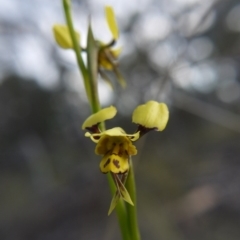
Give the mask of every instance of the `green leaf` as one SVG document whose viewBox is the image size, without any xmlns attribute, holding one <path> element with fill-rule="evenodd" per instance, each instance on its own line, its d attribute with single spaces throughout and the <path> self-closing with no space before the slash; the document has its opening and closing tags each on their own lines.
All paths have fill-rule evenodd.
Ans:
<svg viewBox="0 0 240 240">
<path fill-rule="evenodd" d="M 119 186 L 120 194 L 123 199 L 124 200 L 130 204 L 130 205 L 134 206 L 134 203 L 133 203 L 129 194 L 123 183 L 120 181 L 118 181 Z"/>
<path fill-rule="evenodd" d="M 112 199 L 108 213 L 108 217 L 110 215 L 115 208 L 117 204 L 120 199 L 120 195 L 118 191 L 117 190 Z"/>
<path fill-rule="evenodd" d="M 109 216 L 116 206 L 118 202 L 121 198 L 125 201 L 129 203 L 130 205 L 134 206 L 134 205 L 128 192 L 124 185 L 124 184 L 121 180 L 117 174 L 115 174 L 115 182 L 117 189 L 115 193 L 111 202 L 110 207 L 108 213 Z"/>
<path fill-rule="evenodd" d="M 98 60 L 97 62 L 98 56 L 98 51 L 99 49 L 94 38 L 92 30 L 91 25 L 89 24 L 87 40 L 87 65 L 89 76 L 89 90 L 88 88 L 90 98 L 91 100 L 91 105 L 94 103 L 98 102 L 99 103 L 97 87 L 98 66 Z M 97 112 L 97 109 L 93 109 L 94 111 L 92 112 Z"/>
</svg>

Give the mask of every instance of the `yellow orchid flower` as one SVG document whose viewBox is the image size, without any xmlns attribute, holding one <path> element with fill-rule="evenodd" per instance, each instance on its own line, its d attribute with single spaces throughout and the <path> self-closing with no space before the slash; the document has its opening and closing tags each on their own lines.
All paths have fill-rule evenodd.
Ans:
<svg viewBox="0 0 240 240">
<path fill-rule="evenodd" d="M 117 60 L 120 54 L 122 49 L 121 48 L 115 49 L 112 48 L 116 41 L 119 37 L 119 32 L 114 12 L 113 8 L 110 6 L 106 6 L 105 9 L 105 14 L 108 25 L 110 30 L 112 34 L 113 39 L 110 43 L 106 44 L 99 42 L 98 63 L 99 68 L 99 72 L 101 76 L 105 81 L 111 85 L 111 83 L 107 76 L 103 71 L 105 70 L 112 71 L 114 72 L 118 80 L 122 87 L 125 87 L 126 85 L 124 78 L 123 78 L 118 69 L 118 64 Z"/>
<path fill-rule="evenodd" d="M 118 69 L 118 61 L 117 61 L 122 49 L 121 48 L 113 49 L 113 46 L 119 37 L 119 32 L 114 12 L 113 8 L 110 6 L 105 6 L 105 15 L 108 26 L 112 35 L 112 40 L 108 43 L 103 43 L 96 39 L 96 45 L 98 50 L 97 57 L 97 65 L 98 63 L 97 69 L 99 73 L 103 80 L 105 80 L 112 88 L 112 84 L 106 73 L 104 72 L 105 70 L 114 72 L 118 81 L 122 87 L 125 87 L 126 85 L 125 81 Z M 56 24 L 53 27 L 53 31 L 54 37 L 57 43 L 61 48 L 68 49 L 72 49 L 74 48 L 68 27 L 68 26 L 64 25 Z M 76 36 L 78 42 L 80 47 L 80 34 L 76 31 L 74 31 Z M 81 51 L 85 51 L 87 50 L 81 47 Z"/>
<path fill-rule="evenodd" d="M 117 188 L 117 191 L 113 198 L 109 211 L 109 215 L 115 207 L 119 199 L 122 198 L 127 202 L 133 205 L 132 201 L 124 185 L 130 165 L 129 164 L 130 156 L 137 155 L 137 150 L 133 143 L 150 130 L 154 130 L 161 131 L 165 128 L 169 118 L 169 112 L 166 104 L 154 101 L 150 101 L 145 104 L 139 106 L 134 110 L 132 118 L 133 122 L 139 125 L 137 131 L 132 134 L 127 134 L 121 127 L 115 127 L 102 132 L 99 130 L 98 125 L 104 121 L 113 118 L 116 114 L 117 110 L 112 106 L 103 109 L 87 118 L 85 122 L 83 123 L 82 128 L 90 131 L 84 135 L 96 143 L 95 153 L 102 156 L 102 160 L 100 162 L 100 169 L 102 173 L 111 173 Z"/>
<path fill-rule="evenodd" d="M 134 123 L 139 125 L 137 132 L 133 134 L 127 134 L 122 128 L 118 127 L 113 128 L 102 132 L 98 129 L 98 125 L 102 122 L 109 119 L 113 118 L 117 112 L 116 108 L 112 106 L 103 109 L 87 118 L 83 124 L 82 128 L 90 131 L 91 133 L 87 132 L 85 136 L 90 138 L 93 142 L 97 143 L 95 151 L 96 155 L 102 155 L 103 157 L 100 163 L 100 168 L 103 173 L 111 172 L 116 174 L 121 173 L 128 171 L 129 167 L 128 160 L 130 156 L 138 154 L 136 148 L 132 143 L 140 138 L 144 134 L 150 130 L 154 130 L 161 131 L 165 128 L 169 118 L 169 112 L 166 104 L 153 101 L 148 101 L 147 103 L 139 106 L 134 110 L 132 118 Z"/>
<path fill-rule="evenodd" d="M 100 170 L 104 173 L 112 172 L 113 173 L 118 174 L 127 172 L 129 169 L 129 156 L 136 155 L 137 153 L 136 147 L 132 143 L 132 141 L 136 141 L 139 137 L 139 132 L 132 134 L 126 134 L 124 130 L 119 127 L 113 128 L 100 133 L 92 133 L 94 134 L 86 133 L 85 136 L 90 137 L 93 142 L 97 143 L 95 150 L 96 155 L 102 155 L 103 157 L 100 163 Z"/>
</svg>

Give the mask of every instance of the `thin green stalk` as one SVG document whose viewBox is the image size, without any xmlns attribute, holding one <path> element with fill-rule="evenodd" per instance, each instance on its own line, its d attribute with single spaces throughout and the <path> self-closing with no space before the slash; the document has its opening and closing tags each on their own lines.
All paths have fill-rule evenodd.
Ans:
<svg viewBox="0 0 240 240">
<path fill-rule="evenodd" d="M 75 35 L 74 28 L 72 20 L 71 11 L 71 4 L 70 0 L 63 0 L 63 4 L 66 21 L 68 26 L 73 44 L 74 49 L 76 56 L 77 62 L 80 72 L 82 75 L 83 76 L 84 84 L 89 101 L 91 101 L 89 94 L 90 95 L 89 90 L 90 92 L 89 86 L 89 82 L 88 71 L 84 64 L 81 54 L 81 51 L 79 43 Z"/>
<path fill-rule="evenodd" d="M 90 42 L 87 53 L 88 55 L 88 68 L 86 68 L 82 59 L 81 54 L 80 48 L 75 35 L 74 30 L 71 14 L 70 0 L 63 0 L 64 9 L 67 25 L 68 25 L 76 56 L 79 69 L 82 74 L 84 81 L 84 83 L 90 105 L 93 113 L 98 112 L 101 108 L 99 101 L 96 79 L 97 78 L 96 57 L 96 47 L 94 43 L 93 45 L 94 39 L 90 28 L 89 33 L 90 41 L 88 38 L 88 43 Z M 129 237 L 129 229 L 126 211 L 125 204 L 122 200 L 117 204 L 116 209 L 117 215 L 120 228 L 122 235 L 122 240 L 134 240 Z M 108 180 L 110 188 L 112 195 L 115 194 L 116 188 L 113 180 L 110 174 L 108 174 Z M 104 125 L 100 125 L 101 130 L 104 131 L 105 129 Z"/>
<path fill-rule="evenodd" d="M 134 175 L 134 171 L 131 156 L 130 158 L 130 169 L 129 171 L 127 180 L 125 185 L 131 197 L 133 202 L 134 202 L 134 206 L 132 206 L 129 204 L 126 205 L 127 214 L 128 218 L 128 224 L 131 237 L 131 240 L 141 240 L 140 235 L 138 227 L 137 213 L 136 192 L 135 180 Z"/>
<path fill-rule="evenodd" d="M 98 45 L 97 47 L 92 31 L 91 26 L 89 23 L 87 42 L 87 60 L 88 66 L 89 80 L 89 84 L 92 95 L 91 94 L 92 98 L 91 104 L 93 113 L 99 111 L 100 109 L 100 105 L 98 96 L 97 81 L 98 68 L 97 63 Z M 117 214 L 120 227 L 123 239 L 126 240 L 131 240 L 129 237 L 128 227 L 126 221 L 127 218 L 125 206 L 124 201 L 123 203 L 122 199 L 116 207 Z M 112 195 L 114 195 L 116 190 L 116 188 L 113 180 L 110 174 L 108 174 L 108 180 L 110 188 Z M 99 125 L 100 130 L 103 131 L 105 130 L 105 126 L 103 122 L 102 124 Z"/>
<path fill-rule="evenodd" d="M 89 24 L 87 40 L 87 62 L 89 78 L 89 83 L 90 89 L 92 93 L 92 98 L 91 105 L 93 114 L 94 113 L 100 110 L 100 105 L 98 97 L 97 80 L 97 75 L 98 71 L 97 64 L 97 60 L 98 48 L 92 32 L 91 25 Z M 130 240 L 128 237 L 128 233 L 127 229 L 128 229 L 126 222 L 126 217 L 127 219 L 125 206 L 123 202 L 123 200 L 116 209 L 117 211 L 118 219 L 123 238 L 125 240 Z M 110 174 L 108 174 L 108 180 L 110 188 L 112 195 L 114 195 L 116 190 L 116 188 L 113 180 Z M 105 126 L 103 122 L 102 124 L 99 125 L 100 130 L 103 131 L 105 130 Z"/>
</svg>

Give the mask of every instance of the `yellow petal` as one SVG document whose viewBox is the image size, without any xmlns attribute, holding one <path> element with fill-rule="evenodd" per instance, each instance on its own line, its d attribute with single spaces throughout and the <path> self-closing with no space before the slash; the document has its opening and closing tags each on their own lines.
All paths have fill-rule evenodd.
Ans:
<svg viewBox="0 0 240 240">
<path fill-rule="evenodd" d="M 118 29 L 118 28 L 114 12 L 112 7 L 110 6 L 106 6 L 105 9 L 105 13 L 107 22 L 110 30 L 112 34 L 114 39 L 118 39 L 119 34 Z"/>
<path fill-rule="evenodd" d="M 120 137 L 127 137 L 129 140 L 134 141 L 138 140 L 140 136 L 140 132 L 138 131 L 137 133 L 133 134 L 126 134 L 124 130 L 123 129 L 119 127 L 115 127 L 115 128 L 110 129 L 100 133 L 96 133 L 90 134 L 92 133 L 86 132 L 85 135 L 86 137 L 90 137 L 93 142 L 97 143 L 104 138 L 102 137 L 104 136 L 108 136 L 115 137 L 113 136 Z M 136 154 L 131 154 L 134 155 Z M 88 127 L 87 125 L 86 127 Z"/>
<path fill-rule="evenodd" d="M 113 118 L 116 115 L 117 111 L 115 107 L 111 106 L 110 107 L 102 109 L 96 113 L 91 115 L 91 116 L 86 119 L 82 126 L 82 129 L 90 128 L 91 127 L 106 120 Z"/>
<path fill-rule="evenodd" d="M 106 173 L 111 172 L 116 174 L 120 173 L 124 173 L 129 170 L 129 164 L 128 155 L 126 154 L 120 157 L 120 156 L 110 153 L 107 153 L 103 158 L 100 163 L 100 169 L 102 173 Z"/>
<path fill-rule="evenodd" d="M 65 25 L 54 25 L 53 28 L 54 37 L 59 46 L 65 49 L 72 49 L 73 47 L 73 45 L 69 30 L 67 26 Z M 80 35 L 79 33 L 75 31 L 76 39 L 77 37 L 78 42 L 80 42 Z"/>
<path fill-rule="evenodd" d="M 123 155 L 126 151 L 128 155 L 135 155 L 137 154 L 137 150 L 135 146 L 134 146 L 129 138 L 130 137 L 122 136 L 113 136 L 103 135 L 98 141 L 95 149 L 95 153 L 98 155 L 104 155 L 111 151 L 112 154 L 119 155 Z"/>
<path fill-rule="evenodd" d="M 97 134 L 92 134 L 88 132 L 86 132 L 85 135 L 85 137 L 90 137 L 93 142 L 98 143 L 99 142 L 99 138 L 95 139 L 94 137 L 96 136 L 93 136 Z"/>
<path fill-rule="evenodd" d="M 112 49 L 111 50 L 111 51 L 114 57 L 117 59 L 119 55 L 120 55 L 122 51 L 122 47 L 118 47 L 120 48 Z"/>
<path fill-rule="evenodd" d="M 100 67 L 108 70 L 112 70 L 116 65 L 116 59 L 113 52 L 110 48 L 102 48 L 104 49 L 100 49 L 98 53 L 98 63 Z"/>
<path fill-rule="evenodd" d="M 128 137 L 131 141 L 137 141 L 135 140 L 139 139 L 139 132 L 138 132 L 134 134 L 126 134 L 124 130 L 123 129 L 119 127 L 116 127 L 105 131 L 98 135 L 118 136 L 124 136 Z"/>
<path fill-rule="evenodd" d="M 141 125 L 147 128 L 157 128 L 158 131 L 162 131 L 165 128 L 169 118 L 169 113 L 167 105 L 163 103 L 159 103 L 155 101 L 148 101 L 146 104 L 138 106 L 133 112 L 132 121 L 137 124 Z"/>
<path fill-rule="evenodd" d="M 110 71 L 113 70 L 114 66 L 113 63 L 111 63 L 108 59 L 104 58 L 99 58 L 98 61 L 99 66 L 102 68 Z"/>
<path fill-rule="evenodd" d="M 98 141 L 95 149 L 95 153 L 98 155 L 105 155 L 108 151 L 112 149 L 113 145 L 113 144 L 110 137 L 106 136 L 101 137 Z"/>
<path fill-rule="evenodd" d="M 131 144 L 128 145 L 128 150 L 127 150 L 129 155 L 132 155 L 130 156 L 135 155 L 137 154 L 137 150 L 135 146 L 131 143 Z"/>
</svg>

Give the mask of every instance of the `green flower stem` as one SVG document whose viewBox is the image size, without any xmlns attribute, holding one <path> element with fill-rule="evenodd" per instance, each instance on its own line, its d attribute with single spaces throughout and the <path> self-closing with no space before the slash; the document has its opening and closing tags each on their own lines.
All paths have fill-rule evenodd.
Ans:
<svg viewBox="0 0 240 240">
<path fill-rule="evenodd" d="M 81 54 L 81 51 L 79 43 L 75 35 L 74 28 L 72 20 L 71 11 L 71 4 L 70 0 L 63 0 L 63 4 L 66 21 L 69 29 L 75 52 L 78 66 L 81 74 L 82 74 L 87 95 L 89 101 L 91 102 L 89 84 L 89 80 L 88 71 L 84 64 Z"/>
<path fill-rule="evenodd" d="M 133 202 L 134 202 L 134 206 L 129 205 L 131 204 L 126 204 L 126 205 L 128 220 L 129 231 L 131 235 L 131 240 L 139 240 L 141 239 L 140 234 L 138 228 L 137 212 L 136 193 L 136 188 L 135 184 L 134 171 L 131 156 L 130 159 L 130 169 L 129 171 L 127 180 L 125 185 L 131 197 Z"/>
<path fill-rule="evenodd" d="M 92 66 L 90 62 L 92 60 L 94 65 L 94 59 L 90 59 L 96 57 L 92 51 L 96 50 L 90 41 L 91 45 L 88 51 L 88 65 L 90 64 L 91 66 L 90 68 L 86 68 L 82 59 L 81 54 L 80 47 L 75 35 L 74 30 L 71 14 L 70 0 L 63 0 L 63 3 L 66 20 L 69 29 L 73 44 L 76 56 L 79 69 L 83 77 L 86 91 L 91 108 L 93 113 L 98 112 L 101 108 L 98 98 L 98 93 L 96 85 L 96 79 L 97 73 L 94 74 Z M 129 229 L 125 204 L 121 199 L 116 207 L 116 210 L 119 224 L 122 235 L 122 240 L 132 240 L 129 235 Z M 108 180 L 111 191 L 113 196 L 115 194 L 116 188 L 113 180 L 110 174 L 108 174 Z M 100 127 L 102 131 L 106 130 L 103 123 Z"/>
</svg>

